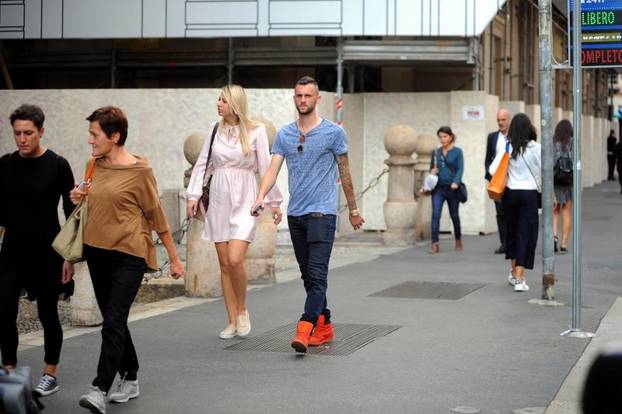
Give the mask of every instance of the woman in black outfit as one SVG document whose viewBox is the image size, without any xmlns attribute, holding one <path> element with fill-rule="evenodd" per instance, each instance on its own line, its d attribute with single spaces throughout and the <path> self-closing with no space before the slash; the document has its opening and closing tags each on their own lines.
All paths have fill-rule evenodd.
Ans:
<svg viewBox="0 0 622 414">
<path fill-rule="evenodd" d="M 65 217 L 69 216 L 74 207 L 68 195 L 74 185 L 73 175 L 67 160 L 40 144 L 44 131 L 44 114 L 39 107 L 32 105 L 22 105 L 10 115 L 17 151 L 0 157 L 0 197 L 1 201 L 0 223 L 5 229 L 4 239 L 0 253 L 0 347 L 3 365 L 10 370 L 17 366 L 18 332 L 16 325 L 20 292 L 25 288 L 29 299 L 37 301 L 38 315 L 44 330 L 44 372 L 35 391 L 44 397 L 59 390 L 56 377 L 63 337 L 63 333 L 58 314 L 57 303 L 60 295 L 69 296 L 73 291 L 73 264 L 64 261 L 52 248 L 51 244 L 60 229 L 57 211 L 59 200 L 62 196 Z"/>
<path fill-rule="evenodd" d="M 523 112 L 513 116 L 508 132 L 509 143 L 507 150 L 510 154 L 505 192 L 502 199 L 504 215 L 506 219 L 506 258 L 511 260 L 511 271 L 508 277 L 509 284 L 513 286 L 515 292 L 524 292 L 529 290 L 524 274 L 526 269 L 533 269 L 539 228 L 539 220 L 538 216 L 539 202 L 538 193 L 541 187 L 541 145 L 536 142 L 537 136 L 536 130 L 527 116 Z M 499 152 L 489 168 L 489 173 L 493 176 L 500 164 L 503 154 Z"/>
</svg>

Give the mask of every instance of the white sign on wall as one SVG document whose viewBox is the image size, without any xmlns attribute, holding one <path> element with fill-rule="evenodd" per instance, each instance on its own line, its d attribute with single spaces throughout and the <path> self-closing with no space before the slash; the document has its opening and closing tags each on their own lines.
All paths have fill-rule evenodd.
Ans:
<svg viewBox="0 0 622 414">
<path fill-rule="evenodd" d="M 464 106 L 463 109 L 463 120 L 467 120 L 478 121 L 484 120 L 485 113 L 484 112 L 484 107 L 482 106 Z"/>
<path fill-rule="evenodd" d="M 104 0 L 0 0 L 0 39 L 66 39 L 131 38 L 238 37 L 303 36 L 479 36 L 506 0 Z"/>
</svg>

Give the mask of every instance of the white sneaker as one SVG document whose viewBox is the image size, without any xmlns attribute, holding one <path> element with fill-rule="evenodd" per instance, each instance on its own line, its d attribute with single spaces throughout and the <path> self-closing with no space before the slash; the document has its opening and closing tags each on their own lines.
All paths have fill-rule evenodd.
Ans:
<svg viewBox="0 0 622 414">
<path fill-rule="evenodd" d="M 101 390 L 95 386 L 91 386 L 89 392 L 88 392 L 80 397 L 79 404 L 81 407 L 89 409 L 92 413 L 101 414 L 105 414 L 106 410 L 106 393 Z"/>
<path fill-rule="evenodd" d="M 510 270 L 510 272 L 508 276 L 508 282 L 511 286 L 515 286 L 517 284 L 517 280 L 514 276 Z"/>
<path fill-rule="evenodd" d="M 222 339 L 231 339 L 235 337 L 236 335 L 236 326 L 233 324 L 229 324 L 224 330 L 220 332 L 219 337 Z"/>
<path fill-rule="evenodd" d="M 247 309 L 245 311 L 237 316 L 237 335 L 240 337 L 246 337 L 250 333 L 251 329 L 250 317 Z"/>
<path fill-rule="evenodd" d="M 525 280 L 524 279 L 521 281 L 515 281 L 517 282 L 514 287 L 514 291 L 517 292 L 524 292 L 529 291 L 529 286 L 527 285 Z"/>
<path fill-rule="evenodd" d="M 109 401 L 115 403 L 123 403 L 127 402 L 131 399 L 137 398 L 140 394 L 139 384 L 137 380 L 132 381 L 123 379 L 117 384 L 117 389 L 109 395 Z"/>
</svg>

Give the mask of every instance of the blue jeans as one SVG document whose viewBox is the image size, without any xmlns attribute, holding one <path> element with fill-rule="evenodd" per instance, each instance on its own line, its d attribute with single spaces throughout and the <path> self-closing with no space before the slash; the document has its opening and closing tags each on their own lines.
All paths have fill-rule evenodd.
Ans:
<svg viewBox="0 0 622 414">
<path fill-rule="evenodd" d="M 288 216 L 288 222 L 290 234 L 295 254 L 300 270 L 307 296 L 305 301 L 304 312 L 300 320 L 310 322 L 315 325 L 320 314 L 325 315 L 326 320 L 330 322 L 330 311 L 327 307 L 327 302 L 326 298 L 328 267 L 333 245 L 336 226 L 336 216 L 317 213 L 312 213 L 301 216 Z"/>
<path fill-rule="evenodd" d="M 432 242 L 435 243 L 439 241 L 440 223 L 443 205 L 444 202 L 447 201 L 452 222 L 453 222 L 455 238 L 457 240 L 461 240 L 461 227 L 459 215 L 459 203 L 457 191 L 452 190 L 450 186 L 446 185 L 437 185 L 432 194 L 432 225 L 431 223 Z"/>
</svg>

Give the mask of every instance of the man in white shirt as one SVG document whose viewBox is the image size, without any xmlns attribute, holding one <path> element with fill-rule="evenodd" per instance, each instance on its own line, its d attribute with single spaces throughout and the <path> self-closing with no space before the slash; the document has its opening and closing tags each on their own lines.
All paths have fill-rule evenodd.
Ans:
<svg viewBox="0 0 622 414">
<path fill-rule="evenodd" d="M 499 130 L 489 134 L 487 140 L 487 144 L 485 160 L 485 179 L 489 181 L 492 178 L 488 171 L 492 162 L 498 153 L 504 151 L 507 140 L 507 134 L 511 119 L 511 113 L 506 109 L 502 108 L 497 111 L 497 122 Z M 506 233 L 504 216 L 501 202 L 495 202 L 497 224 L 500 241 L 500 247 L 494 251 L 497 254 L 505 254 L 505 237 Z"/>
</svg>

